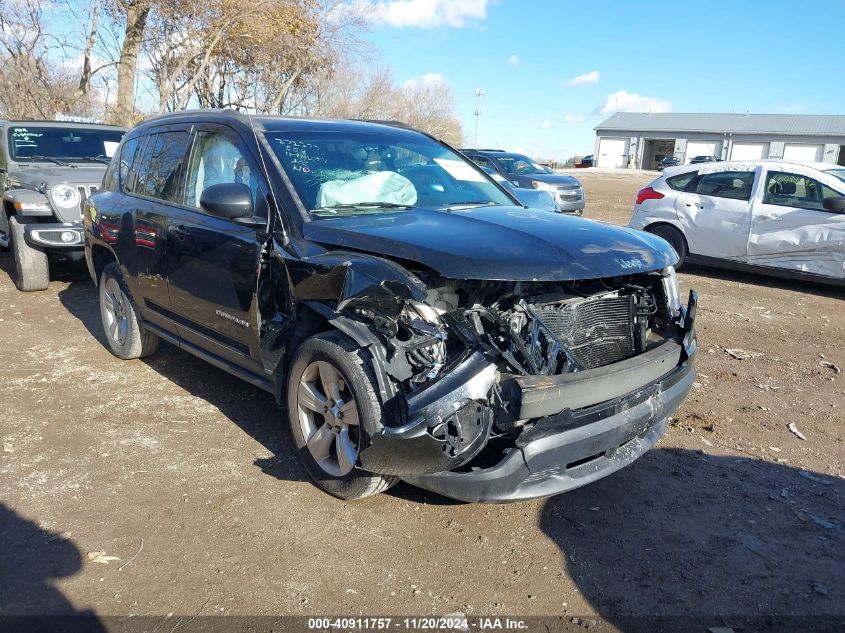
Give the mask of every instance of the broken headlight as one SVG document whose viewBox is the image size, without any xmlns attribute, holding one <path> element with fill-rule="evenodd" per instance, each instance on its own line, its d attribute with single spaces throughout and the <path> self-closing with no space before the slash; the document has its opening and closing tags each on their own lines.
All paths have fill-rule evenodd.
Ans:
<svg viewBox="0 0 845 633">
<path fill-rule="evenodd" d="M 679 285 L 678 286 L 677 273 L 672 265 L 663 270 L 663 288 L 668 304 L 669 311 L 672 318 L 676 317 L 680 312 L 681 303 Z"/>
</svg>

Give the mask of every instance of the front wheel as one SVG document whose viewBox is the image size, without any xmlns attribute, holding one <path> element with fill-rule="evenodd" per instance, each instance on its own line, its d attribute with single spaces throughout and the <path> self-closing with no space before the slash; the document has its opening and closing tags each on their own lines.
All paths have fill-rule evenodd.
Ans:
<svg viewBox="0 0 845 633">
<path fill-rule="evenodd" d="M 398 477 L 367 472 L 358 467 L 358 458 L 361 451 L 369 445 L 370 438 L 383 416 L 382 407 L 375 390 L 375 380 L 369 367 L 361 356 L 355 343 L 338 331 L 317 335 L 305 341 L 297 352 L 288 375 L 287 408 L 291 431 L 303 465 L 318 487 L 335 497 L 346 500 L 362 498 L 384 491 L 398 481 Z"/>
<path fill-rule="evenodd" d="M 140 358 L 150 355 L 156 351 L 160 342 L 159 337 L 145 330 L 138 315 L 127 294 L 118 264 L 113 262 L 105 266 L 100 279 L 99 290 L 100 311 L 105 335 L 111 352 L 119 358 L 127 360 Z"/>
<path fill-rule="evenodd" d="M 662 224 L 653 227 L 649 227 L 647 231 L 664 239 L 670 244 L 679 256 L 679 260 L 675 267 L 676 269 L 680 269 L 684 263 L 688 254 L 687 244 L 683 235 L 679 230 L 674 227 L 669 225 Z"/>
<path fill-rule="evenodd" d="M 14 280 L 17 287 L 20 291 L 27 292 L 45 290 L 49 284 L 49 264 L 47 254 L 43 249 L 30 246 L 25 240 L 25 224 L 36 222 L 33 218 L 20 218 L 12 215 L 8 220 L 14 268 Z"/>
</svg>

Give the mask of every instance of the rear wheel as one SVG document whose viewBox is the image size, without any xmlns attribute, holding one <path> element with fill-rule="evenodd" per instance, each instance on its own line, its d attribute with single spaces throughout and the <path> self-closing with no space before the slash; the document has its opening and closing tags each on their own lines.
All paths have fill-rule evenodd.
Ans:
<svg viewBox="0 0 845 633">
<path fill-rule="evenodd" d="M 346 500 L 362 498 L 384 491 L 398 481 L 398 477 L 367 472 L 357 466 L 359 454 L 366 447 L 383 416 L 381 404 L 375 392 L 375 380 L 369 367 L 361 356 L 355 343 L 338 331 L 318 335 L 306 340 L 297 352 L 288 375 L 287 404 L 290 427 L 303 465 L 318 487 L 336 497 Z"/>
<path fill-rule="evenodd" d="M 150 355 L 156 351 L 160 342 L 159 337 L 145 330 L 136 311 L 127 294 L 118 264 L 113 262 L 105 267 L 100 278 L 99 291 L 100 311 L 105 335 L 110 349 L 114 355 L 122 359 L 136 359 Z"/>
<path fill-rule="evenodd" d="M 683 235 L 679 230 L 672 226 L 668 225 L 658 225 L 653 227 L 649 227 L 647 231 L 664 239 L 670 244 L 679 256 L 679 260 L 675 267 L 677 269 L 681 268 L 688 254 L 687 244 Z"/>
<path fill-rule="evenodd" d="M 24 225 L 36 222 L 33 218 L 28 218 L 13 216 L 8 219 L 14 267 L 14 280 L 18 289 L 25 292 L 45 290 L 49 283 L 49 264 L 46 252 L 42 248 L 33 247 L 26 243 L 24 236 Z"/>
</svg>

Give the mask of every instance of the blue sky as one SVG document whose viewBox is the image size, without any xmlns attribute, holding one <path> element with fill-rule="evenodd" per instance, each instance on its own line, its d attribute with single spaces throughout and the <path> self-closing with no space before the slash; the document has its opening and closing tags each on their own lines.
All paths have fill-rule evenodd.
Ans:
<svg viewBox="0 0 845 633">
<path fill-rule="evenodd" d="M 452 86 L 467 140 L 471 143 L 474 129 L 475 88 L 484 88 L 478 132 L 478 146 L 507 148 L 560 159 L 593 152 L 594 126 L 617 109 L 635 111 L 790 113 L 825 114 L 845 112 L 845 0 L 816 0 L 807 4 L 774 0 L 703 0 L 699 2 L 649 2 L 590 0 L 575 2 L 548 0 L 383 0 L 376 3 L 375 20 L 367 37 L 382 53 L 382 61 L 393 69 L 398 82 L 441 77 Z"/>
</svg>

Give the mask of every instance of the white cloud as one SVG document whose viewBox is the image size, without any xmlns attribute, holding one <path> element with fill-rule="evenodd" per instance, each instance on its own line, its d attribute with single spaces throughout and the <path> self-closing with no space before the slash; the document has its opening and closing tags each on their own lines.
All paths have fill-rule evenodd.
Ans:
<svg viewBox="0 0 845 633">
<path fill-rule="evenodd" d="M 663 99 L 644 96 L 622 90 L 608 95 L 604 105 L 596 109 L 595 113 L 610 114 L 617 112 L 646 112 L 659 113 L 670 112 L 672 108 L 671 102 Z"/>
<path fill-rule="evenodd" d="M 577 86 L 587 84 L 593 84 L 598 82 L 600 77 L 599 71 L 595 70 L 580 75 L 573 78 L 567 82 L 567 85 L 572 86 Z"/>
<path fill-rule="evenodd" d="M 511 54 L 509 58 L 508 63 L 511 67 L 516 67 L 519 65 L 520 59 L 519 61 L 519 56 L 515 54 Z"/>
<path fill-rule="evenodd" d="M 546 120 L 542 122 L 540 126 L 542 128 L 547 129 L 552 127 L 552 123 L 550 121 Z"/>
<path fill-rule="evenodd" d="M 470 23 L 486 19 L 488 0 L 383 0 L 371 3 L 373 21 L 399 28 L 409 27 L 424 28 L 434 28 L 447 27 L 460 28 L 466 26 Z"/>
<path fill-rule="evenodd" d="M 583 117 L 581 115 L 568 113 L 564 117 L 564 122 L 572 124 L 579 123 L 583 121 Z"/>
<path fill-rule="evenodd" d="M 438 73 L 430 72 L 418 77 L 409 79 L 404 82 L 403 86 L 407 88 L 414 88 L 420 85 L 439 83 L 444 82 L 444 77 Z"/>
</svg>

